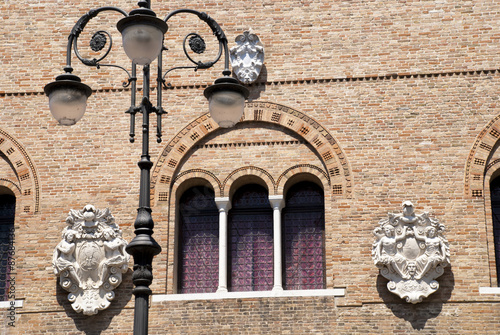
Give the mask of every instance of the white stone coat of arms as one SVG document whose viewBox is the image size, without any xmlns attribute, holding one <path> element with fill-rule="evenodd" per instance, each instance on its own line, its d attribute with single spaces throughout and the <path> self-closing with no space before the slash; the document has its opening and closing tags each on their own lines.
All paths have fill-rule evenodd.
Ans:
<svg viewBox="0 0 500 335">
<path fill-rule="evenodd" d="M 264 60 L 264 48 L 258 36 L 249 31 L 245 31 L 242 35 L 237 36 L 235 41 L 238 45 L 230 49 L 230 57 L 233 70 L 239 81 L 245 84 L 250 84 L 256 81 L 260 73 Z"/>
<path fill-rule="evenodd" d="M 421 300 L 438 290 L 439 284 L 435 279 L 444 273 L 444 268 L 450 264 L 450 256 L 448 242 L 443 236 L 444 226 L 436 220 L 429 218 L 428 213 L 415 215 L 413 205 L 409 200 L 402 203 L 402 214 L 395 214 L 389 213 L 388 218 L 380 220 L 379 225 L 373 232 L 376 238 L 372 251 L 372 256 L 375 264 L 380 270 L 380 274 L 390 280 L 387 285 L 389 291 L 414 304 L 423 301 Z"/>
<path fill-rule="evenodd" d="M 53 263 L 54 273 L 60 278 L 59 283 L 68 293 L 68 299 L 72 304 L 73 309 L 86 315 L 93 315 L 109 306 L 115 295 L 113 291 L 122 281 L 122 274 L 128 270 L 129 255 L 124 251 L 127 243 L 121 236 L 121 232 L 109 210 L 97 210 L 93 205 L 87 205 L 81 210 L 71 210 L 65 222 L 69 225 L 63 229 L 62 239 L 55 249 L 53 255 Z"/>
</svg>

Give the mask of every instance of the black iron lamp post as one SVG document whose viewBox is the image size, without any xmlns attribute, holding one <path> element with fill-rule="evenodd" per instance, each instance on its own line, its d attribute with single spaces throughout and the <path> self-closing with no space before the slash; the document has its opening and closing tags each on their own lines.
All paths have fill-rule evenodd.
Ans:
<svg viewBox="0 0 500 335">
<path fill-rule="evenodd" d="M 161 248 L 152 236 L 154 224 L 151 214 L 150 201 L 150 172 L 152 165 L 149 154 L 149 115 L 154 112 L 157 116 L 157 141 L 161 143 L 161 117 L 165 112 L 162 107 L 162 89 L 165 85 L 165 76 L 172 70 L 183 68 L 204 69 L 209 68 L 219 61 L 223 51 L 225 67 L 222 78 L 217 79 L 213 85 L 206 88 L 204 94 L 209 101 L 209 110 L 212 117 L 221 127 L 231 127 L 241 119 L 245 101 L 249 94 L 248 89 L 238 84 L 237 80 L 230 76 L 227 38 L 217 22 L 204 13 L 188 9 L 179 9 L 168 14 L 163 21 L 151 10 L 151 0 L 142 0 L 138 2 L 139 8 L 128 13 L 116 7 L 103 7 L 91 10 L 80 18 L 72 29 L 68 39 L 65 73 L 56 77 L 55 81 L 46 85 L 43 89 L 49 98 L 49 107 L 54 118 L 62 125 L 72 125 L 82 118 L 86 108 L 86 102 L 92 91 L 90 87 L 82 83 L 79 77 L 72 73 L 71 59 L 72 49 L 79 60 L 85 65 L 99 68 L 105 66 L 120 68 L 128 74 L 128 82 L 124 86 L 131 88 L 131 105 L 127 112 L 130 116 L 130 141 L 134 143 L 135 131 L 135 115 L 141 112 L 143 116 L 142 133 L 142 154 L 138 165 L 140 169 L 140 190 L 138 214 L 134 226 L 136 235 L 125 250 L 134 257 L 134 270 L 132 278 L 135 287 L 134 334 L 146 335 L 148 331 L 148 300 L 152 293 L 149 287 L 152 282 L 152 258 L 161 252 Z M 174 67 L 163 73 L 162 66 L 162 54 L 166 49 L 163 45 L 164 36 L 168 28 L 167 23 L 170 18 L 179 13 L 194 14 L 211 28 L 219 43 L 219 52 L 214 60 L 206 63 L 194 61 L 187 51 L 186 42 L 195 53 L 202 53 L 205 48 L 203 39 L 197 33 L 191 33 L 186 36 L 183 43 L 185 56 L 195 65 Z M 130 71 L 118 65 L 100 63 L 111 51 L 111 35 L 104 31 L 99 31 L 94 34 L 90 43 L 92 50 L 97 51 L 103 50 L 109 38 L 109 46 L 100 59 L 88 59 L 81 56 L 78 50 L 78 38 L 89 21 L 103 11 L 112 11 L 120 13 L 125 17 L 117 22 L 117 28 L 121 33 L 125 52 L 132 62 Z M 157 58 L 158 72 L 156 80 L 158 85 L 157 96 L 157 107 L 150 100 L 150 63 Z M 139 105 L 136 105 L 136 65 L 143 66 L 143 96 Z"/>
</svg>

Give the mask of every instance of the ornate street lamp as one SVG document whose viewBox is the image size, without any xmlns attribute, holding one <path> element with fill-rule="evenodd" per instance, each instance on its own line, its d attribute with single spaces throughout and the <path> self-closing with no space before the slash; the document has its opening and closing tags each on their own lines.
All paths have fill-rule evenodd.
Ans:
<svg viewBox="0 0 500 335">
<path fill-rule="evenodd" d="M 86 102 L 92 91 L 90 87 L 82 83 L 79 77 L 72 74 L 71 59 L 72 48 L 82 64 L 99 68 L 103 66 L 117 67 L 125 71 L 129 78 L 125 86 L 131 86 L 131 106 L 127 112 L 130 116 L 130 141 L 134 143 L 135 131 L 135 116 L 138 112 L 143 114 L 142 156 L 138 164 L 140 171 L 140 190 L 138 214 L 134 226 L 136 235 L 126 248 L 127 252 L 134 257 L 134 272 L 132 278 L 135 287 L 134 334 L 147 334 L 148 324 L 148 300 L 152 293 L 149 287 L 152 282 L 152 258 L 161 252 L 161 248 L 152 236 L 154 224 L 151 216 L 150 199 L 150 170 L 153 164 L 149 155 L 149 114 L 154 112 L 157 116 L 157 141 L 161 143 L 161 116 L 165 113 L 162 107 L 162 86 L 165 86 L 165 77 L 170 71 L 181 68 L 208 69 L 218 62 L 223 52 L 225 65 L 222 78 L 217 79 L 214 84 L 205 89 L 204 94 L 209 101 L 209 110 L 212 117 L 221 127 L 231 127 L 241 119 L 245 100 L 249 94 L 248 89 L 238 84 L 237 80 L 230 76 L 227 38 L 217 22 L 204 13 L 188 9 L 176 10 L 167 15 L 164 20 L 159 19 L 151 9 L 150 0 L 142 0 L 138 2 L 139 8 L 128 13 L 116 7 L 103 7 L 91 10 L 80 18 L 72 29 L 68 39 L 65 73 L 56 77 L 55 81 L 46 85 L 43 89 L 49 98 L 49 107 L 54 118 L 62 125 L 73 125 L 82 118 L 86 108 Z M 181 13 L 194 14 L 211 28 L 219 43 L 219 52 L 214 60 L 206 63 L 196 61 L 189 56 L 185 45 L 188 38 L 191 49 L 198 54 L 204 52 L 205 46 L 203 39 L 197 33 L 190 33 L 185 37 L 183 45 L 185 55 L 195 66 L 180 66 L 172 68 L 163 74 L 162 66 L 163 40 L 168 28 L 167 23 L 170 18 Z M 104 31 L 95 32 L 91 40 L 91 48 L 95 51 L 103 50 L 109 37 L 110 42 L 108 48 L 100 59 L 87 59 L 81 56 L 78 50 L 78 38 L 89 21 L 103 11 L 116 11 L 124 16 L 116 25 L 121 33 L 125 52 L 132 62 L 131 73 L 121 66 L 101 63 L 111 50 L 111 35 Z M 150 102 L 150 63 L 157 58 L 158 76 L 157 107 Z M 143 95 L 140 105 L 136 105 L 136 65 L 143 65 Z"/>
</svg>

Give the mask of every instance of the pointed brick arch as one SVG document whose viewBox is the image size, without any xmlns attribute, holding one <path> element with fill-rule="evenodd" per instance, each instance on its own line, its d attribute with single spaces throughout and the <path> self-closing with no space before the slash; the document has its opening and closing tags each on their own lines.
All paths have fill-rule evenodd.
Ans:
<svg viewBox="0 0 500 335">
<path fill-rule="evenodd" d="M 23 204 L 22 212 L 29 213 L 38 213 L 40 205 L 40 185 L 38 176 L 34 164 L 24 148 L 16 139 L 5 131 L 0 128 L 0 150 L 5 156 L 10 163 L 16 175 L 17 180 L 3 180 L 2 185 L 9 187 L 13 190 L 15 189 L 19 192 L 21 197 L 17 199 Z"/>
<path fill-rule="evenodd" d="M 263 122 L 280 125 L 305 139 L 317 153 L 326 168 L 329 185 L 336 188 L 332 192 L 337 195 L 348 197 L 352 196 L 352 171 L 345 155 L 335 138 L 322 126 L 315 120 L 303 113 L 289 107 L 274 103 L 266 102 L 252 102 L 247 104 L 241 122 Z M 216 122 L 206 113 L 193 121 L 179 132 L 164 148 L 156 162 L 152 172 L 151 194 L 152 200 L 157 199 L 160 192 L 169 194 L 169 189 L 179 165 L 186 153 L 203 138 L 219 128 Z M 162 197 L 163 202 L 168 200 Z"/>
<path fill-rule="evenodd" d="M 484 183 L 486 171 L 496 162 L 488 162 L 493 149 L 500 138 L 500 115 L 498 115 L 486 125 L 476 138 L 467 158 L 465 169 L 464 191 L 466 196 L 475 197 L 484 197 Z"/>
</svg>

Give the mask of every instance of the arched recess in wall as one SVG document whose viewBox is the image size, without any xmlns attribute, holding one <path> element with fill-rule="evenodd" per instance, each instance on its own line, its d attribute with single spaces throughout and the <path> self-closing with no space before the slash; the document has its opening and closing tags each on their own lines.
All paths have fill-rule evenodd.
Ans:
<svg viewBox="0 0 500 335">
<path fill-rule="evenodd" d="M 289 182 L 293 180 L 294 182 L 299 181 L 306 180 L 311 181 L 320 185 L 323 190 L 327 189 L 328 184 L 329 186 L 328 176 L 325 172 L 314 166 L 302 164 L 298 164 L 286 170 L 278 179 L 276 185 L 277 190 L 277 194 L 286 194 L 287 190 L 290 187 Z M 339 190 L 332 189 L 333 194 Z"/>
<path fill-rule="evenodd" d="M 485 192 L 484 188 L 485 182 L 485 174 L 487 170 L 491 168 L 491 164 L 494 164 L 493 154 L 495 151 L 500 139 L 500 115 L 498 115 L 489 122 L 482 130 L 476 138 L 470 151 L 465 165 L 464 188 L 464 192 L 466 196 L 478 198 L 484 197 Z"/>
<path fill-rule="evenodd" d="M 226 178 L 223 183 L 222 188 L 222 194 L 227 195 L 231 198 L 235 190 L 243 185 L 252 183 L 261 185 L 266 189 L 269 195 L 276 194 L 276 183 L 274 179 L 269 172 L 261 168 L 254 166 L 245 166 L 237 169 L 231 172 Z"/>
<path fill-rule="evenodd" d="M 266 102 L 247 103 L 241 122 L 258 122 L 278 125 L 292 132 L 305 140 L 316 153 L 327 171 L 321 174 L 327 179 L 331 194 L 338 196 L 351 197 L 353 187 L 352 172 L 346 156 L 335 138 L 322 126 L 315 120 L 303 113 L 289 107 L 274 103 Z M 213 133 L 219 129 L 218 125 L 212 120 L 207 112 L 193 121 L 179 132 L 163 149 L 152 171 L 151 182 L 151 193 L 152 201 L 168 201 L 171 193 L 170 187 L 174 180 L 178 178 L 176 174 L 180 163 L 188 152 L 203 138 Z M 220 188 L 218 196 L 226 196 L 227 188 Z M 272 191 L 277 192 L 277 183 Z M 329 192 L 325 188 L 325 194 Z"/>
<path fill-rule="evenodd" d="M 9 188 L 16 194 L 17 202 L 23 206 L 19 209 L 25 213 L 30 213 L 34 214 L 39 212 L 40 202 L 40 188 L 39 179 L 34 164 L 24 148 L 19 141 L 5 131 L 0 128 L 0 153 L 2 157 L 10 166 L 8 173 L 10 177 L 3 177 L 0 173 L 0 185 Z"/>
<path fill-rule="evenodd" d="M 498 279 L 497 275 L 500 264 L 497 264 L 495 250 L 495 239 L 493 229 L 494 225 L 493 220 L 493 215 L 491 194 L 490 185 L 493 180 L 500 177 L 500 159 L 494 159 L 487 167 L 484 177 L 484 194 L 486 229 L 486 235 L 488 251 L 489 269 L 491 281 L 491 286 L 498 286 Z"/>
<path fill-rule="evenodd" d="M 476 138 L 468 156 L 465 168 L 465 183 L 464 191 L 466 196 L 484 199 L 486 230 L 486 239 L 485 244 L 487 245 L 491 285 L 498 286 L 497 269 L 500 265 L 496 263 L 495 246 L 495 242 L 491 192 L 490 187 L 491 182 L 500 177 L 500 114 L 489 122 L 481 131 Z"/>
</svg>

